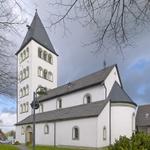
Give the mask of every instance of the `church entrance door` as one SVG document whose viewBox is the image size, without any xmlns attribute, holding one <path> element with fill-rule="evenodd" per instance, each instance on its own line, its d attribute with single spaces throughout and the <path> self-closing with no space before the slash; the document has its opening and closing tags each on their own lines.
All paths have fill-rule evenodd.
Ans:
<svg viewBox="0 0 150 150">
<path fill-rule="evenodd" d="M 32 144 L 32 127 L 31 126 L 27 126 L 26 131 L 26 143 L 31 144 Z"/>
</svg>

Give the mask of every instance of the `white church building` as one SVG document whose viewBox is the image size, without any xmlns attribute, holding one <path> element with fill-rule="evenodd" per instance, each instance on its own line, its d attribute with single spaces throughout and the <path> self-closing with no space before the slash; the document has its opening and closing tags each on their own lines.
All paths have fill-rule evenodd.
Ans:
<svg viewBox="0 0 150 150">
<path fill-rule="evenodd" d="M 16 135 L 16 140 L 21 143 L 32 142 L 32 122 L 33 118 L 32 113 L 32 109 L 30 105 L 33 100 L 33 94 L 39 85 L 48 88 L 48 93 L 38 98 L 41 107 L 36 111 L 35 142 L 40 145 L 71 146 L 96 148 L 108 146 L 121 136 L 125 136 L 130 137 L 135 130 L 135 119 L 136 103 L 134 103 L 124 90 L 120 77 L 117 65 L 112 65 L 92 74 L 86 76 L 62 86 L 57 86 L 57 61 L 58 55 L 52 45 L 44 27 L 36 11 L 32 22 L 28 29 L 27 33 L 20 48 L 16 54 L 18 59 L 18 89 L 17 112 Z"/>
</svg>

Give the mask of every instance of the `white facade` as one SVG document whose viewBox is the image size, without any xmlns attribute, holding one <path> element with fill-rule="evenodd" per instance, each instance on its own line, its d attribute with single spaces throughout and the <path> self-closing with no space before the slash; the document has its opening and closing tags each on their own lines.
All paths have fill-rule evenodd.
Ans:
<svg viewBox="0 0 150 150">
<path fill-rule="evenodd" d="M 112 145 L 114 143 L 116 139 L 119 139 L 120 135 L 123 136 L 127 136 L 129 139 L 132 135 L 133 132 L 134 134 L 135 128 L 135 113 L 136 107 L 132 105 L 126 104 L 112 104 L 111 111 L 111 141 Z"/>
<path fill-rule="evenodd" d="M 111 70 L 107 76 L 102 83 L 98 83 L 79 90 L 74 91 L 70 93 L 64 94 L 61 96 L 40 102 L 40 109 L 35 112 L 40 113 L 57 110 L 58 112 L 58 100 L 62 99 L 61 100 L 61 109 L 70 108 L 76 106 L 86 105 L 85 98 L 87 95 L 91 98 L 89 103 L 94 103 L 99 101 L 106 100 L 107 103 L 102 110 L 97 116 L 74 119 L 71 118 L 66 120 L 48 121 L 44 121 L 36 124 L 36 133 L 35 137 L 36 144 L 45 145 L 69 146 L 88 147 L 98 148 L 107 146 L 112 143 L 121 136 L 125 136 L 130 137 L 135 129 L 135 118 L 132 118 L 136 108 L 134 104 L 122 103 L 112 103 L 108 97 L 113 86 L 116 81 L 120 87 L 121 83 L 119 76 L 117 67 L 113 66 Z M 27 117 L 31 115 L 32 111 L 30 105 L 33 100 L 33 94 L 36 90 L 38 86 L 43 86 L 50 90 L 50 89 L 57 88 L 57 55 L 50 51 L 34 40 L 30 40 L 22 50 L 17 54 L 18 60 L 18 92 L 17 111 L 17 123 L 23 120 Z M 21 143 L 32 142 L 32 124 L 23 124 L 16 126 L 16 140 Z M 45 76 L 43 71 L 41 75 L 41 69 L 51 73 L 49 77 Z M 44 53 L 51 56 L 52 60 L 45 59 Z M 39 50 L 42 51 L 42 55 L 39 56 Z M 121 98 L 117 100 L 121 102 Z M 25 50 L 26 52 L 26 57 L 25 54 Z"/>
<path fill-rule="evenodd" d="M 17 104 L 18 112 L 18 116 L 17 120 L 18 122 L 24 119 L 28 116 L 31 115 L 31 109 L 30 105 L 33 100 L 33 92 L 35 92 L 38 86 L 42 86 L 47 88 L 48 89 L 52 89 L 56 87 L 57 87 L 57 56 L 33 40 L 32 40 L 18 53 L 17 58 L 18 56 L 18 106 Z M 46 70 L 47 70 L 52 73 L 53 77 L 53 80 L 51 81 L 43 78 L 38 75 L 38 68 L 41 67 Z M 51 64 L 44 60 L 38 56 L 38 48 L 41 48 L 43 52 L 45 51 L 52 56 L 52 59 L 53 63 Z M 24 68 L 28 68 L 27 67 L 29 68 L 28 72 L 29 72 L 28 76 L 21 79 L 21 72 L 23 72 Z M 21 89 L 22 89 L 27 86 L 28 86 L 28 93 L 23 96 L 21 96 Z M 21 60 L 21 54 L 24 54 L 24 50 L 25 52 L 28 48 L 28 57 L 23 60 Z"/>
</svg>

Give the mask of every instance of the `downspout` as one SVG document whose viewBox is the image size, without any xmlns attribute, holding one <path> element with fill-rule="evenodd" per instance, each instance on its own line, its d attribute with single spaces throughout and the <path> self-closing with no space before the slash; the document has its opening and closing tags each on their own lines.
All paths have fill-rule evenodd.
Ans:
<svg viewBox="0 0 150 150">
<path fill-rule="evenodd" d="M 56 147 L 56 122 L 54 122 L 54 147 Z"/>
</svg>

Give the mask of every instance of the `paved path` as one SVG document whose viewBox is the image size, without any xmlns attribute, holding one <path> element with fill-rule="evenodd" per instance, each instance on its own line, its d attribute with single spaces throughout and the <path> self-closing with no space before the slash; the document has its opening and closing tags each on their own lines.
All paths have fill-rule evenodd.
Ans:
<svg viewBox="0 0 150 150">
<path fill-rule="evenodd" d="M 21 150 L 28 150 L 28 148 L 24 145 L 17 145 L 16 147 L 20 148 L 18 149 Z"/>
</svg>

